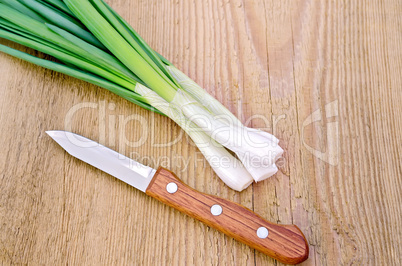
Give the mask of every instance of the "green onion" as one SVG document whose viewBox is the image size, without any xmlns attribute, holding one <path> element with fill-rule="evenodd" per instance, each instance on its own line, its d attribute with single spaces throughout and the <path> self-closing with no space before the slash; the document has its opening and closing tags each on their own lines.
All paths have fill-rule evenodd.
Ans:
<svg viewBox="0 0 402 266">
<path fill-rule="evenodd" d="M 66 0 L 65 2 L 69 8 L 108 49 L 126 66 L 142 80 L 166 100 L 170 102 L 175 94 L 176 89 L 168 79 L 166 76 L 159 74 L 155 67 L 144 59 L 145 52 L 144 54 L 134 49 L 109 23 L 95 8 L 89 1 L 73 0 Z"/>
<path fill-rule="evenodd" d="M 224 147 L 198 128 L 198 126 L 185 117 L 179 108 L 177 108 L 166 101 L 156 93 L 148 88 L 137 83 L 136 92 L 148 99 L 150 104 L 158 109 L 178 124 L 191 138 L 205 157 L 219 177 L 230 187 L 238 191 L 241 191 L 247 187 L 252 183 L 253 179 L 241 162 L 227 151 Z M 224 167 L 221 166 L 225 163 Z M 227 160 L 224 163 L 223 160 Z"/>
<path fill-rule="evenodd" d="M 166 59 L 151 48 L 126 21 L 102 0 L 0 0 L 0 37 L 7 39 L 42 52 L 55 58 L 58 62 L 40 58 L 0 44 L 0 51 L 49 69 L 86 81 L 104 88 L 146 109 L 169 117 L 181 127 L 193 140 L 217 174 L 227 185 L 236 190 L 241 191 L 251 184 L 253 180 L 258 181 L 264 180 L 277 172 L 276 161 L 284 151 L 278 145 L 279 140 L 269 133 L 246 127 L 226 108 Z"/>
<path fill-rule="evenodd" d="M 31 9 L 36 12 L 48 21 L 58 26 L 63 27 L 67 30 L 73 34 L 94 45 L 99 47 L 104 48 L 104 47 L 91 33 L 87 31 L 81 26 L 79 22 L 69 18 L 61 13 L 54 11 L 54 9 L 49 7 L 34 0 L 19 0 L 24 4 Z"/>
<path fill-rule="evenodd" d="M 112 92 L 144 108 L 155 112 L 164 115 L 160 111 L 149 105 L 145 103 L 147 101 L 137 94 L 129 91 L 124 88 L 117 85 L 107 80 L 92 74 L 76 69 L 68 67 L 62 64 L 39 58 L 17 50 L 11 48 L 0 44 L 0 51 L 21 59 L 43 67 L 49 69 L 80 79 L 107 89 Z"/>
<path fill-rule="evenodd" d="M 54 7 L 58 10 L 58 11 L 63 12 L 67 15 L 72 15 L 70 16 L 74 17 L 73 13 L 69 10 L 62 0 L 45 0 L 43 1 Z"/>
</svg>

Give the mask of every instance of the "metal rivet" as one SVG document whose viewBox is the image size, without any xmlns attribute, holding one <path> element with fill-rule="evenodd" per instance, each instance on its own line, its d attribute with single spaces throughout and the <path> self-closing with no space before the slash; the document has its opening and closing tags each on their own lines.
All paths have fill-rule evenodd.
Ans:
<svg viewBox="0 0 402 266">
<path fill-rule="evenodd" d="M 174 193 L 178 190 L 178 187 L 176 183 L 172 182 L 168 184 L 167 183 L 166 189 L 169 193 L 173 194 Z"/>
<path fill-rule="evenodd" d="M 261 227 L 257 229 L 257 236 L 262 239 L 263 239 L 267 238 L 269 233 L 268 229 L 264 227 Z"/>
<path fill-rule="evenodd" d="M 220 216 L 218 215 L 222 214 L 222 207 L 219 205 L 216 204 L 212 206 L 211 209 L 211 213 L 215 216 Z"/>
</svg>

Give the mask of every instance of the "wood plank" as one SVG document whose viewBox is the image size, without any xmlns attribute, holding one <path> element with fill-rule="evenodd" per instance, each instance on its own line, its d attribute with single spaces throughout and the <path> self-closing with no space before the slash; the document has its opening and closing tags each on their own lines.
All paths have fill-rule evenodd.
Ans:
<svg viewBox="0 0 402 266">
<path fill-rule="evenodd" d="M 67 155 L 43 132 L 53 129 L 68 129 L 95 140 L 154 167 L 160 164 L 178 174 L 186 184 L 200 191 L 237 202 L 257 212 L 265 219 L 282 224 L 293 223 L 303 231 L 310 245 L 310 257 L 303 265 L 333 265 L 346 264 L 397 265 L 401 264 L 402 146 L 401 92 L 402 78 L 402 6 L 398 0 L 348 1 L 303 0 L 296 1 L 262 0 L 212 1 L 156 0 L 145 1 L 109 0 L 110 4 L 156 49 L 223 103 L 244 122 L 275 133 L 285 151 L 278 174 L 239 193 L 228 188 L 218 179 L 195 147 L 184 136 L 174 144 L 161 147 L 155 144 L 174 142 L 182 133 L 181 129 L 166 118 L 153 114 L 95 86 L 32 65 L 0 53 L 0 145 L 3 150 L 0 154 L 0 264 L 124 264 L 149 265 L 278 265 L 276 261 L 168 207 L 103 173 Z M 86 104 L 86 109 L 80 109 L 66 122 L 70 110 Z M 4 44 L 32 52 L 1 39 Z M 141 141 L 140 145 L 134 146 L 132 142 Z"/>
</svg>

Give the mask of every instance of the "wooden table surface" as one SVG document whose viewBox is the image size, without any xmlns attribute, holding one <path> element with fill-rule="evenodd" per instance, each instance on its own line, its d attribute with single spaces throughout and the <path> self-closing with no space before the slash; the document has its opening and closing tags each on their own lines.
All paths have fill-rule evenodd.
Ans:
<svg viewBox="0 0 402 266">
<path fill-rule="evenodd" d="M 118 151 L 155 167 L 161 164 L 171 169 L 189 185 L 201 191 L 226 198 L 242 204 L 269 220 L 281 224 L 296 224 L 305 234 L 310 246 L 310 257 L 303 265 L 401 265 L 402 243 L 402 158 L 402 77 L 402 3 L 397 0 L 345 1 L 239 0 L 228 1 L 218 0 L 158 0 L 148 1 L 109 0 L 110 4 L 129 21 L 152 47 L 161 53 L 223 103 L 246 124 L 272 132 L 278 137 L 285 152 L 276 175 L 239 193 L 228 188 L 216 176 L 200 153 L 175 124 L 168 119 L 140 108 L 100 88 L 1 54 L 0 63 L 0 264 L 70 265 L 277 265 L 276 261 L 166 206 L 110 176 L 71 157 L 44 133 L 47 129 L 70 130 L 100 142 Z M 4 40 L 0 43 L 19 47 Z"/>
</svg>

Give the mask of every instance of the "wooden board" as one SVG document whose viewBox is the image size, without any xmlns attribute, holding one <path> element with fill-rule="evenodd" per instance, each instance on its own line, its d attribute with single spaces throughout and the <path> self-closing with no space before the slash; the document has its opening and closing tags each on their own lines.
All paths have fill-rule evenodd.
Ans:
<svg viewBox="0 0 402 266">
<path fill-rule="evenodd" d="M 284 224 L 294 223 L 303 231 L 310 245 L 310 257 L 303 265 L 400 265 L 402 249 L 402 170 L 401 166 L 402 138 L 402 81 L 402 4 L 396 0 L 345 1 L 237 0 L 230 1 L 216 0 L 151 0 L 147 1 L 109 0 L 110 4 L 131 23 L 147 42 L 223 103 L 248 125 L 275 133 L 285 151 L 278 174 L 239 193 L 228 188 L 216 177 L 199 152 L 172 121 L 144 110 L 100 88 L 30 64 L 0 53 L 0 264 L 47 264 L 204 265 L 276 265 L 276 261 L 166 206 L 106 174 L 72 158 L 45 134 L 46 129 L 70 130 L 95 140 L 154 167 L 160 164 L 176 173 L 186 184 L 200 191 L 232 200 L 253 210 L 269 221 Z M 1 44 L 13 44 L 0 39 Z"/>
</svg>

